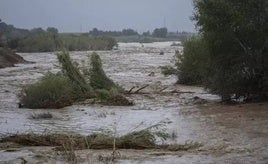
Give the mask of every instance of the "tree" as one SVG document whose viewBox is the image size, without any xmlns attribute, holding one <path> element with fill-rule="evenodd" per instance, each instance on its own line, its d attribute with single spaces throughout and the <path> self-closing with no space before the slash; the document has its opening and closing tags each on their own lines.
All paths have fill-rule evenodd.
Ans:
<svg viewBox="0 0 268 164">
<path fill-rule="evenodd" d="M 133 35 L 138 35 L 138 33 L 132 29 L 123 29 L 122 31 L 122 35 L 128 36 Z"/>
<path fill-rule="evenodd" d="M 99 30 L 97 28 L 93 28 L 92 31 L 88 32 L 93 36 L 99 36 L 100 34 Z"/>
<path fill-rule="evenodd" d="M 158 37 L 165 38 L 166 37 L 168 32 L 167 28 L 163 27 L 165 28 L 158 28 L 154 29 L 152 36 L 153 34 L 153 36 Z"/>
<path fill-rule="evenodd" d="M 38 34 L 42 34 L 46 32 L 41 28 L 40 27 L 38 28 L 34 28 L 30 30 L 30 33 L 34 35 Z"/>
<path fill-rule="evenodd" d="M 58 29 L 54 27 L 48 27 L 46 31 L 51 34 L 56 35 L 58 34 Z"/>
<path fill-rule="evenodd" d="M 146 31 L 148 32 L 143 32 L 143 34 L 141 35 L 146 36 L 150 36 L 150 31 Z"/>
<path fill-rule="evenodd" d="M 195 9 L 194 20 L 196 20 L 199 31 L 203 36 L 208 46 L 210 65 L 206 86 L 213 93 L 219 94 L 223 100 L 229 100 L 232 98 L 242 98 L 245 100 L 249 100 L 255 98 L 268 98 L 268 37 L 268 0 L 262 0 L 195 0 L 194 3 Z"/>
</svg>

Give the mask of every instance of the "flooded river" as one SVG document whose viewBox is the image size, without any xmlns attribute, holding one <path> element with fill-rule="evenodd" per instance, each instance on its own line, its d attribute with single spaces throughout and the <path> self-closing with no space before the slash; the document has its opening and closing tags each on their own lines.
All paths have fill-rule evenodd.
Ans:
<svg viewBox="0 0 268 164">
<path fill-rule="evenodd" d="M 33 132 L 38 133 L 77 133 L 87 135 L 94 133 L 112 130 L 116 126 L 119 135 L 127 134 L 135 128 L 142 129 L 163 121 L 172 122 L 164 127 L 167 132 L 175 134 L 176 138 L 166 142 L 181 143 L 192 141 L 202 143 L 202 147 L 194 151 L 163 155 L 153 155 L 152 152 L 142 151 L 124 152 L 132 154 L 126 159 L 122 159 L 117 163 L 268 163 L 268 103 L 234 105 L 230 106 L 220 104 L 218 96 L 208 94 L 202 87 L 175 85 L 177 78 L 173 76 L 165 76 L 161 74 L 160 66 L 173 66 L 175 61 L 174 54 L 176 50 L 182 51 L 182 47 L 173 47 L 170 42 L 150 43 L 142 45 L 138 43 L 120 43 L 118 50 L 97 52 L 102 59 L 104 69 L 108 76 L 127 90 L 134 86 L 138 88 L 148 84 L 149 86 L 142 91 L 147 93 L 131 95 L 128 98 L 134 101 L 136 105 L 129 107 L 118 107 L 84 104 L 77 104 L 61 109 L 18 109 L 18 96 L 21 86 L 34 82 L 48 71 L 55 72 L 59 71 L 59 66 L 55 53 L 18 53 L 27 60 L 35 62 L 34 64 L 20 64 L 15 67 L 0 69 L 0 137 L 7 134 Z M 20 157 L 33 160 L 34 150 L 26 148 L 14 153 L 9 153 L 0 150 L 0 162 L 16 160 Z M 70 52 L 71 58 L 79 63 L 86 63 L 89 52 Z M 54 116 L 50 119 L 31 119 L 32 114 L 48 112 Z M 194 101 L 196 97 L 200 97 L 201 103 Z M 164 55 L 159 54 L 164 51 Z M 93 155 L 99 152 L 95 151 Z"/>
</svg>

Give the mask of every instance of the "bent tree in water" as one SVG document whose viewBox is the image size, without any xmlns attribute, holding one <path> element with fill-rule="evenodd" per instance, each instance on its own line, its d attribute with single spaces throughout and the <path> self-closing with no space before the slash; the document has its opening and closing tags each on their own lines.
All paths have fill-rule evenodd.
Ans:
<svg viewBox="0 0 268 164">
<path fill-rule="evenodd" d="M 76 64 L 72 62 L 68 52 L 61 52 L 56 55 L 62 67 L 62 71 L 56 74 L 48 73 L 36 83 L 28 85 L 24 87 L 20 96 L 20 103 L 22 107 L 35 108 L 61 108 L 65 106 L 71 105 L 74 101 L 81 101 L 86 99 L 91 98 L 99 99 L 101 103 L 105 103 L 109 105 L 133 105 L 124 96 L 120 94 L 123 90 L 120 86 L 116 84 L 110 79 L 106 75 L 102 68 L 101 60 L 99 56 L 94 52 L 91 56 L 90 65 L 88 69 L 84 69 L 87 71 L 81 71 Z"/>
</svg>

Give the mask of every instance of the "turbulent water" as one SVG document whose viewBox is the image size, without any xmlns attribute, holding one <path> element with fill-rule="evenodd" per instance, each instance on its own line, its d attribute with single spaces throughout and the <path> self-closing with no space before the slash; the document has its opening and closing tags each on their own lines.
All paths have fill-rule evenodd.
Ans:
<svg viewBox="0 0 268 164">
<path fill-rule="evenodd" d="M 209 94 L 199 87 L 193 87 L 178 85 L 174 85 L 177 80 L 175 76 L 165 76 L 161 74 L 160 66 L 165 66 L 174 65 L 175 60 L 174 55 L 176 50 L 182 51 L 182 47 L 169 46 L 173 43 L 167 42 L 160 43 L 150 43 L 142 45 L 138 43 L 120 43 L 118 50 L 97 52 L 100 56 L 103 62 L 104 69 L 108 76 L 115 81 L 128 90 L 134 86 L 137 88 L 149 84 L 149 86 L 142 91 L 148 94 L 130 95 L 128 98 L 134 101 L 136 105 L 129 107 L 118 107 L 84 104 L 78 104 L 60 109 L 52 109 L 48 110 L 40 109 L 22 109 L 18 107 L 20 89 L 25 84 L 33 83 L 48 71 L 55 72 L 59 71 L 59 65 L 55 53 L 20 53 L 26 60 L 36 62 L 33 64 L 20 64 L 15 67 L 0 69 L 0 136 L 12 133 L 22 133 L 26 132 L 45 133 L 49 132 L 56 133 L 78 133 L 87 135 L 96 132 L 110 131 L 116 127 L 119 136 L 137 129 L 145 128 L 163 121 L 167 121 L 171 122 L 164 127 L 167 132 L 175 134 L 176 137 L 166 142 L 179 143 L 183 143 L 190 140 L 202 143 L 204 146 L 197 152 L 191 153 L 184 155 L 174 155 L 155 158 L 148 158 L 136 160 L 131 159 L 119 161 L 123 163 L 172 163 L 234 163 L 253 163 L 255 160 L 258 163 L 266 163 L 268 159 L 268 143 L 267 139 L 268 133 L 267 122 L 268 124 L 267 104 L 263 104 L 246 107 L 236 107 L 232 110 L 217 103 L 219 99 L 217 96 Z M 89 52 L 70 52 L 71 58 L 79 63 L 87 64 L 88 56 Z M 53 119 L 32 119 L 30 115 L 47 112 L 53 115 Z M 12 157 L 0 151 L 0 161 L 5 161 L 5 158 Z M 202 105 L 194 103 L 196 95 L 201 98 Z M 22 151 L 15 157 L 24 156 L 26 151 Z M 164 51 L 164 55 L 159 54 Z"/>
</svg>

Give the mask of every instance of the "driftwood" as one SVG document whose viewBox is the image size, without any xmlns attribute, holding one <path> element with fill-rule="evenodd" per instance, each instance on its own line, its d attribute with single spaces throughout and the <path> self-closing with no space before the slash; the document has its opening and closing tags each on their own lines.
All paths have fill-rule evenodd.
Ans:
<svg viewBox="0 0 268 164">
<path fill-rule="evenodd" d="M 158 91 L 161 92 L 167 89 L 169 87 L 165 87 L 160 90 Z"/>
<path fill-rule="evenodd" d="M 134 92 L 135 94 L 144 89 L 148 87 L 150 85 L 148 84 L 140 88 Z"/>
<path fill-rule="evenodd" d="M 141 91 L 149 86 L 149 84 L 147 84 L 139 88 L 135 91 L 133 91 L 136 87 L 134 86 L 127 91 L 126 90 L 126 94 L 149 94 L 153 93 L 157 94 L 158 92 L 158 94 L 163 93 L 173 93 L 184 94 L 188 94 L 186 93 L 191 94 L 195 93 L 197 92 L 187 91 L 174 90 L 170 91 L 163 91 L 165 90 L 169 87 L 165 87 L 159 90 L 159 91 L 143 92 L 139 92 Z"/>
<path fill-rule="evenodd" d="M 137 94 L 142 90 L 148 87 L 150 85 L 148 84 L 146 85 L 145 85 L 139 88 L 135 91 L 132 91 L 137 87 L 134 86 L 125 93 L 130 94 Z"/>
<path fill-rule="evenodd" d="M 135 87 L 134 85 L 127 93 L 130 94 Z"/>
<path fill-rule="evenodd" d="M 177 93 L 182 94 L 187 93 L 191 94 L 196 92 L 188 91 L 184 91 L 174 90 L 169 93 Z"/>
</svg>

